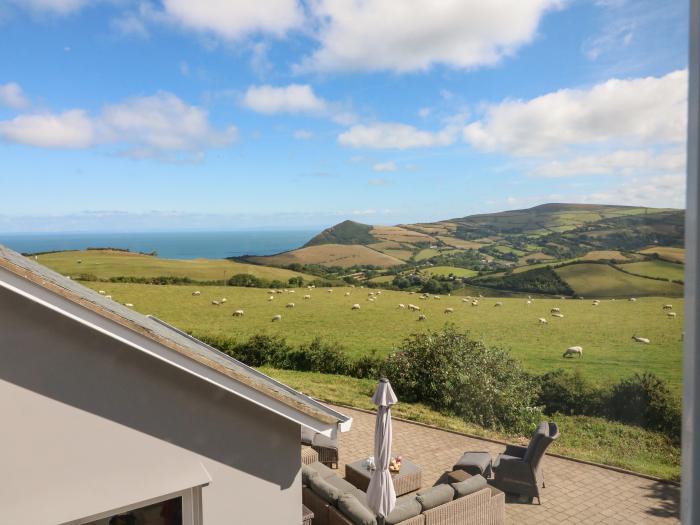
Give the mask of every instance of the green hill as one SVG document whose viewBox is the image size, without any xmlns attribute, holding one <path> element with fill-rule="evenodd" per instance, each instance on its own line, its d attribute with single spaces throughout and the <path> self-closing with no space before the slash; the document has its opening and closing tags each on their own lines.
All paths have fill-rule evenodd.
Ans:
<svg viewBox="0 0 700 525">
<path fill-rule="evenodd" d="M 377 238 L 370 234 L 373 227 L 368 225 L 349 220 L 347 220 L 329 228 L 328 228 L 308 241 L 304 247 L 326 244 L 345 244 L 350 245 L 355 244 L 359 244 L 363 245 L 378 242 Z"/>
</svg>

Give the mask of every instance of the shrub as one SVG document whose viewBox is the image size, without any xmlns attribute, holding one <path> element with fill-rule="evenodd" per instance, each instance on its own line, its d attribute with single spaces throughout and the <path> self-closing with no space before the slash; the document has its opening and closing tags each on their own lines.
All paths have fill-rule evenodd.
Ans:
<svg viewBox="0 0 700 525">
<path fill-rule="evenodd" d="M 680 439 L 681 423 L 681 410 L 679 404 L 673 397 L 669 389 L 664 381 L 652 373 L 636 374 L 630 378 L 622 380 L 612 388 L 608 404 L 609 415 L 614 419 L 662 432 L 676 441 Z"/>
<path fill-rule="evenodd" d="M 250 366 L 258 367 L 267 364 L 273 364 L 282 360 L 292 349 L 283 337 L 273 335 L 257 334 L 250 337 L 247 341 L 234 345 L 232 356 Z"/>
<path fill-rule="evenodd" d="M 413 402 L 423 402 L 439 410 L 451 412 L 470 422 L 511 432 L 528 432 L 541 415 L 541 411 L 534 407 L 536 388 L 533 379 L 521 369 L 520 364 L 504 349 L 487 347 L 482 343 L 471 339 L 467 333 L 459 332 L 448 326 L 442 331 L 416 334 L 406 339 L 396 352 L 389 357 L 385 366 L 385 373 L 392 383 L 400 399 Z"/>
<path fill-rule="evenodd" d="M 560 413 L 572 415 L 592 415 L 599 416 L 602 412 L 602 408 L 605 401 L 605 395 L 603 390 L 594 386 L 583 377 L 578 370 L 572 373 L 559 369 L 540 375 L 540 391 L 538 397 L 538 404 L 542 405 L 547 414 Z"/>
</svg>

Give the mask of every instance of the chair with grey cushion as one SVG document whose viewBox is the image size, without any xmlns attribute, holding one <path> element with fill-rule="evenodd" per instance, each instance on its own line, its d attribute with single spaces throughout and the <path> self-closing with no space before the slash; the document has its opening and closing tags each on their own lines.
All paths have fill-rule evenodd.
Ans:
<svg viewBox="0 0 700 525">
<path fill-rule="evenodd" d="M 527 447 L 508 445 L 503 453 L 498 455 L 493 464 L 494 477 L 492 484 L 504 492 L 528 496 L 532 499 L 536 497 L 540 504 L 540 488 L 545 486 L 542 465 L 542 460 L 549 445 L 560 436 L 557 425 L 551 422 L 542 422 L 536 429 Z"/>
</svg>

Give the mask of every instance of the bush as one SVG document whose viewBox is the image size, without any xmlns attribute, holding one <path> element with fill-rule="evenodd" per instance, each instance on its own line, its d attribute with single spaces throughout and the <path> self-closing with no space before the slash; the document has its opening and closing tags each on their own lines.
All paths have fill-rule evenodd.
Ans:
<svg viewBox="0 0 700 525">
<path fill-rule="evenodd" d="M 534 407 L 536 388 L 532 378 L 522 370 L 520 364 L 504 349 L 487 347 L 482 343 L 471 339 L 467 333 L 459 332 L 450 326 L 441 331 L 416 334 L 406 339 L 398 351 L 388 358 L 385 371 L 400 399 L 410 402 L 423 402 L 439 410 L 451 412 L 473 423 L 510 432 L 527 433 L 541 416 L 541 411 Z"/>
<path fill-rule="evenodd" d="M 538 398 L 538 404 L 544 406 L 546 414 L 561 413 L 571 415 L 583 415 L 600 416 L 605 399 L 604 391 L 585 380 L 578 370 L 572 373 L 559 369 L 540 375 L 540 392 Z"/>
<path fill-rule="evenodd" d="M 253 336 L 243 343 L 234 345 L 232 356 L 250 366 L 258 367 L 267 364 L 273 364 L 283 360 L 284 358 L 292 349 L 283 337 L 263 334 L 258 334 Z"/>
<path fill-rule="evenodd" d="M 665 382 L 651 372 L 642 374 L 636 374 L 630 378 L 622 380 L 612 388 L 608 404 L 609 416 L 616 420 L 637 425 L 662 432 L 676 441 L 680 439 L 681 425 L 681 409 L 678 402 L 674 399 Z"/>
</svg>

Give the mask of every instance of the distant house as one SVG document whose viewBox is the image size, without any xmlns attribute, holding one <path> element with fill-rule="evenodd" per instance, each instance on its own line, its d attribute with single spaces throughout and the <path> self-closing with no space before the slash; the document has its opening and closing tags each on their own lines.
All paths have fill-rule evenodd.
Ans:
<svg viewBox="0 0 700 525">
<path fill-rule="evenodd" d="M 301 524 L 300 438 L 302 429 L 333 439 L 350 427 L 351 419 L 260 373 L 152 317 L 143 316 L 0 245 L 0 493 L 0 524 L 21 525 L 134 523 L 128 514 L 150 517 L 145 523 L 172 525 Z M 183 302 L 190 298 L 183 290 Z"/>
</svg>

